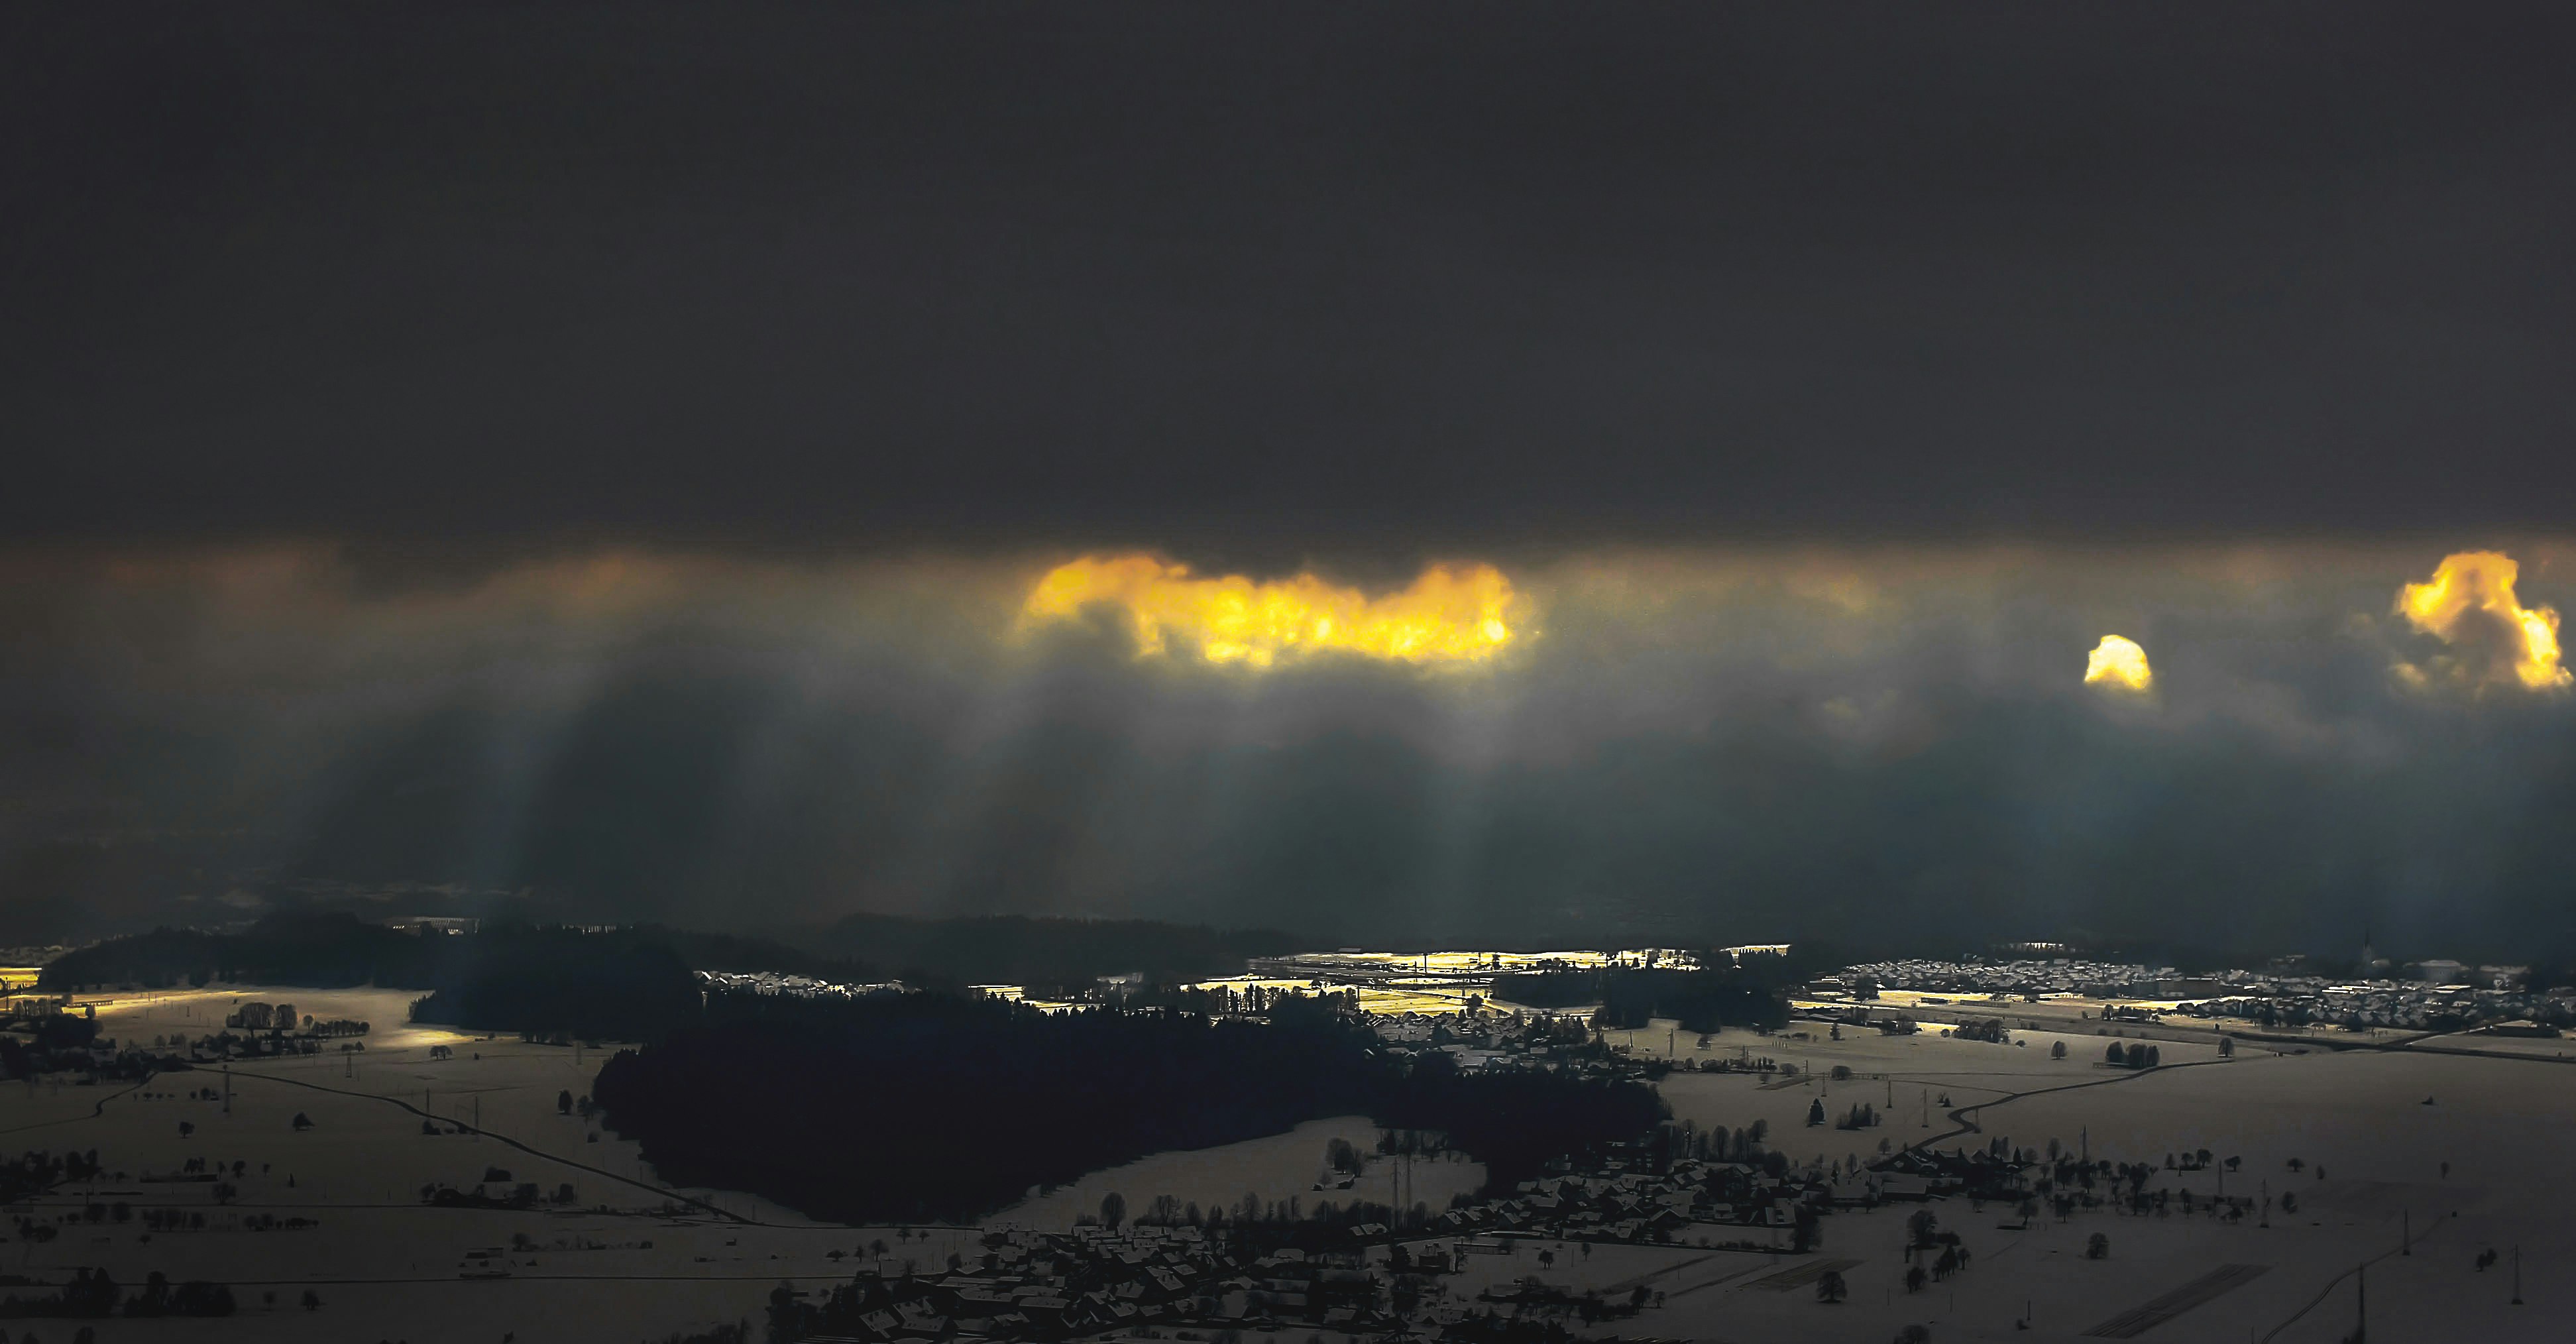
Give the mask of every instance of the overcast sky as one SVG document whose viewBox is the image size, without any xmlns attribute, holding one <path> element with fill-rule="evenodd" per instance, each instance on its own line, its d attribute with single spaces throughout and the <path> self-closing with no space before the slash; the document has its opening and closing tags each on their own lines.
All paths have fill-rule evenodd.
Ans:
<svg viewBox="0 0 2576 1344">
<path fill-rule="evenodd" d="M 530 891 L 566 910 L 764 927 L 858 909 L 1153 914 L 1365 937 L 2097 936 L 2350 953 L 2363 923 L 2426 951 L 2576 951 L 2560 828 L 2576 802 L 2576 723 L 2548 665 L 2503 651 L 2540 609 L 2576 602 L 2567 514 L 2576 475 L 2576 12 L 2562 5 L 1520 5 L 18 6 L 0 16 L 0 642 L 0 939 L 247 915 L 318 883 Z M 1468 669 L 1345 654 L 1213 667 L 1190 582 L 1313 571 L 1342 614 L 1397 611 L 1430 562 L 1494 566 L 1515 595 L 1507 650 Z M 1196 568 L 1031 625 L 1030 585 L 1083 554 Z M 2408 619 L 2397 596 L 2460 551 L 2518 560 L 2518 594 Z M 2113 633 L 2143 648 L 2150 691 L 2084 682 L 2088 654 Z M 1181 613 L 1171 648 L 1145 651 L 1145 610 Z"/>
<path fill-rule="evenodd" d="M 845 547 L 918 540 L 1148 544 L 1274 567 L 1338 549 L 1400 556 L 1506 541 L 2418 531 L 2563 523 L 2576 349 L 2576 19 L 2564 5 L 1514 5 L 259 6 L 17 7 L 0 24 L 0 358 L 18 467 L 0 521 L 26 535 L 658 536 Z"/>
</svg>

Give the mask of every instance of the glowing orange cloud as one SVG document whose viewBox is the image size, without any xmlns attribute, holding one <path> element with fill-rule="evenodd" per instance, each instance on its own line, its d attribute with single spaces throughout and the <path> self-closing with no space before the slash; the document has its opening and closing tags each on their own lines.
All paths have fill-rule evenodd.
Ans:
<svg viewBox="0 0 2576 1344">
<path fill-rule="evenodd" d="M 2486 652 L 2487 680 L 2503 681 L 2507 667 L 2513 680 L 2536 691 L 2568 687 L 2572 675 L 2561 663 L 2558 611 L 2548 606 L 2523 608 L 2515 593 L 2518 563 L 2498 552 L 2461 552 L 2444 557 L 2430 581 L 2405 585 L 2398 595 L 2394 609 L 2416 627 L 2453 646 Z M 2403 674 L 2411 684 L 2423 684 L 2422 671 L 2409 668 Z M 2463 667 L 2460 675 L 2477 678 L 2475 669 Z"/>
<path fill-rule="evenodd" d="M 1142 555 L 1084 558 L 1059 566 L 1040 579 L 1023 602 L 1021 627 L 1071 618 L 1088 606 L 1104 603 L 1119 607 L 1131 621 L 1141 655 L 1162 656 L 1181 644 L 1209 663 L 1268 667 L 1283 659 L 1331 651 L 1420 664 L 1475 663 L 1496 657 L 1527 633 L 1513 627 L 1523 603 L 1503 573 L 1488 565 L 1430 567 L 1405 589 L 1372 599 L 1355 588 L 1335 586 L 1309 574 L 1264 583 L 1240 576 L 1194 578 L 1187 567 Z"/>
<path fill-rule="evenodd" d="M 2090 653 L 2084 681 L 2088 684 L 2099 683 L 2137 692 L 2150 690 L 2152 683 L 2152 672 L 2143 648 L 2134 641 L 2115 634 L 2104 636 Z"/>
</svg>

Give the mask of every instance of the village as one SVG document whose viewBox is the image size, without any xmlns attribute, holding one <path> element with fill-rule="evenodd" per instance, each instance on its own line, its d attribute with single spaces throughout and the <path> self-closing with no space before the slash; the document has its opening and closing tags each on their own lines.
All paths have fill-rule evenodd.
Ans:
<svg viewBox="0 0 2576 1344">
<path fill-rule="evenodd" d="M 979 1260 L 953 1259 L 946 1273 L 892 1276 L 864 1267 L 851 1285 L 773 1297 L 771 1319 L 795 1322 L 803 1340 L 1058 1339 L 1161 1328 L 1178 1338 L 1303 1328 L 1371 1338 L 1480 1339 L 1563 1337 L 1663 1305 L 1650 1273 L 1621 1292 L 1549 1282 L 1546 1273 L 1612 1246 L 1735 1252 L 1799 1286 L 1830 1294 L 1841 1277 L 1809 1255 L 1823 1243 L 1822 1217 L 1837 1209 L 1869 1209 L 1970 1191 L 2012 1203 L 2048 1188 L 2023 1181 L 2023 1164 L 1981 1152 L 1966 1158 L 1909 1157 L 1882 1170 L 1792 1167 L 1757 1134 L 1735 1136 L 1734 1161 L 1686 1155 L 1728 1150 L 1728 1136 L 1671 1126 L 1600 1159 L 1521 1182 L 1508 1198 L 1394 1215 L 1360 1197 L 1344 1207 L 1275 1202 L 1257 1211 L 1182 1209 L 1167 1196 L 1130 1223 L 1120 1196 L 1061 1233 L 1009 1227 L 985 1234 Z M 1958 1236 L 1925 1223 L 1916 1286 L 1967 1267 Z M 1471 1269 L 1495 1261 L 1541 1271 L 1503 1278 Z"/>
<path fill-rule="evenodd" d="M 2263 1028 L 2308 1026 L 2441 1032 L 2481 1028 L 2509 1035 L 2547 1035 L 2576 1022 L 2576 986 L 2532 984 L 2530 966 L 2472 965 L 2437 957 L 2398 966 L 2363 949 L 2368 973 L 2351 979 L 2314 973 L 2303 957 L 2282 958 L 2261 969 L 2236 968 L 2186 975 L 2171 967 L 2104 963 L 2069 957 L 1999 961 L 1902 960 L 1856 965 L 1807 987 L 1817 997 L 1868 1002 L 1890 991 L 1903 991 L 1909 1004 L 1937 1006 L 1983 998 L 1997 1002 L 2030 1004 L 2052 999 L 2110 1000 L 2202 1020 L 2221 1020 Z"/>
</svg>

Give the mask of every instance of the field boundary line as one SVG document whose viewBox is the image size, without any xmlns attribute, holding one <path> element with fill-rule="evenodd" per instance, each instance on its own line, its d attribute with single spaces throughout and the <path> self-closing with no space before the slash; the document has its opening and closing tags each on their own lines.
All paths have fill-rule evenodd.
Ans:
<svg viewBox="0 0 2576 1344">
<path fill-rule="evenodd" d="M 2327 1281 L 2308 1302 L 2260 1337 L 2259 1344 L 2270 1344 L 2273 1339 L 2295 1324 L 2322 1303 L 2337 1286 L 2373 1264 L 2396 1255 L 2411 1252 L 2412 1247 L 2430 1236 L 2449 1220 L 2433 1219 L 2425 1231 L 2404 1242 L 2398 1247 L 2386 1250 L 2355 1265 Z"/>
<path fill-rule="evenodd" d="M 1899 1151 L 1914 1151 L 1963 1134 L 1984 1132 L 1982 1126 L 1967 1116 L 1987 1108 L 1998 1107 L 2029 1097 L 2129 1082 L 2163 1072 L 2190 1068 L 2215 1066 L 2234 1062 L 2224 1058 L 2180 1063 L 2126 1071 L 2109 1077 L 2022 1092 L 2010 1092 L 1994 1100 L 1956 1108 L 1945 1113 L 1959 1126 L 1946 1132 L 1911 1142 Z"/>
<path fill-rule="evenodd" d="M 57 1125 L 76 1123 L 85 1120 L 101 1118 L 106 1102 L 129 1094 L 142 1087 L 150 1079 L 148 1074 L 145 1079 L 138 1080 L 121 1089 L 103 1095 L 94 1103 L 92 1111 L 86 1116 L 70 1116 L 18 1126 L 0 1131 L 0 1135 L 14 1134 Z"/>
<path fill-rule="evenodd" d="M 2228 1262 L 2152 1299 L 2117 1314 L 2084 1332 L 2087 1337 L 2126 1339 L 2142 1335 L 2247 1284 L 2266 1273 L 2271 1266 Z"/>
<path fill-rule="evenodd" d="M 426 1120 L 489 1137 L 531 1155 L 614 1180 L 695 1207 L 742 1225 L 788 1227 L 792 1225 L 769 1223 L 721 1208 L 713 1203 L 609 1170 L 547 1152 L 502 1133 L 430 1114 L 395 1096 L 333 1088 L 301 1080 L 263 1073 L 239 1072 L 232 1076 L 300 1087 L 319 1092 L 389 1104 Z"/>
</svg>

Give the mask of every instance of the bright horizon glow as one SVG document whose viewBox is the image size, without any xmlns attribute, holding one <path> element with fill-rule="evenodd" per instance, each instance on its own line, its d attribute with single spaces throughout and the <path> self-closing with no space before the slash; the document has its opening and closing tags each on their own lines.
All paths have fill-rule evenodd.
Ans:
<svg viewBox="0 0 2576 1344">
<path fill-rule="evenodd" d="M 1269 668 L 1279 661 L 1331 651 L 1423 665 L 1490 661 L 1527 634 L 1514 626 L 1526 604 L 1502 573 L 1490 565 L 1430 566 L 1407 587 L 1372 599 L 1357 588 L 1333 585 L 1308 572 L 1282 581 L 1257 581 L 1241 576 L 1194 578 L 1187 567 L 1141 554 L 1082 558 L 1059 566 L 1039 580 L 1022 605 L 1021 627 L 1075 618 L 1085 607 L 1105 603 L 1121 608 L 1132 626 L 1140 657 L 1168 656 L 1177 643 L 1211 664 Z"/>
</svg>

